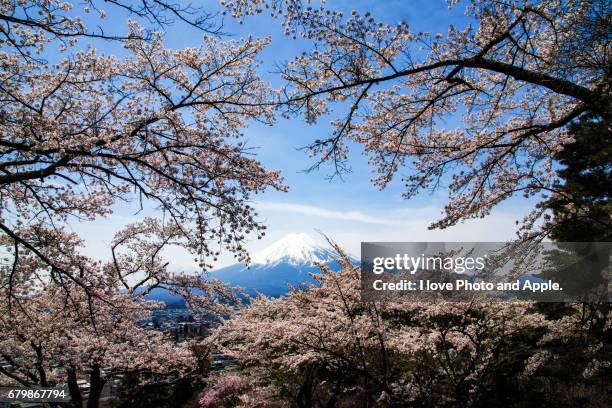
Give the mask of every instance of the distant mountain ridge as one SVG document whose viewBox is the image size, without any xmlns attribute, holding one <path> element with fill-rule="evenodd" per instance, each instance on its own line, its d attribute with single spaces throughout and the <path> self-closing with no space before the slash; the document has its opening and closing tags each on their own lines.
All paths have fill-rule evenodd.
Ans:
<svg viewBox="0 0 612 408">
<path fill-rule="evenodd" d="M 287 235 L 252 256 L 252 262 L 248 265 L 242 262 L 231 265 L 206 274 L 206 278 L 216 278 L 233 287 L 240 287 L 251 296 L 259 293 L 273 297 L 281 296 L 289 292 L 291 286 L 295 287 L 315 282 L 310 273 L 320 273 L 317 263 L 322 262 L 333 270 L 339 270 L 338 255 L 332 248 L 322 245 L 305 233 L 296 233 Z M 153 300 L 165 301 L 168 306 L 179 307 L 185 304 L 179 296 L 173 295 L 162 289 L 155 289 L 149 298 Z"/>
<path fill-rule="evenodd" d="M 320 245 L 311 237 L 306 234 L 299 233 L 297 234 L 290 234 L 275 242 L 252 257 L 253 261 L 250 265 L 239 263 L 211 272 L 210 277 L 217 278 L 231 286 L 244 288 L 248 294 L 261 293 L 270 296 L 279 296 L 288 292 L 290 286 L 297 286 L 315 282 L 310 273 L 319 273 L 317 263 L 321 262 L 338 271 L 341 267 L 337 262 L 338 254 L 330 248 Z"/>
</svg>

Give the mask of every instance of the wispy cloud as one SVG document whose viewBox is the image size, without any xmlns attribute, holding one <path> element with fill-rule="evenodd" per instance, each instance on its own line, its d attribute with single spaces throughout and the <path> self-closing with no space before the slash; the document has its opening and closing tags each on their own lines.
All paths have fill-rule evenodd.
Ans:
<svg viewBox="0 0 612 408">
<path fill-rule="evenodd" d="M 306 215 L 340 220 L 353 221 L 362 223 L 395 226 L 401 221 L 397 219 L 373 216 L 364 213 L 360 211 L 342 211 L 330 210 L 325 208 L 307 205 L 282 202 L 259 202 L 255 204 L 258 209 L 265 210 L 279 211 Z"/>
</svg>

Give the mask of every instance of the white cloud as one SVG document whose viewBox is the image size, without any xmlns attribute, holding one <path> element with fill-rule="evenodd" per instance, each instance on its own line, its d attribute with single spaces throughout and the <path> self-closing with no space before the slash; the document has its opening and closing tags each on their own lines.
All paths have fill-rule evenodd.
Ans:
<svg viewBox="0 0 612 408">
<path fill-rule="evenodd" d="M 325 208 L 307 205 L 282 202 L 257 202 L 256 207 L 261 210 L 278 211 L 300 214 L 318 217 L 329 218 L 338 220 L 353 221 L 362 223 L 384 225 L 392 226 L 397 224 L 399 220 L 396 218 L 387 218 L 368 215 L 360 211 L 342 211 L 330 210 Z"/>
<path fill-rule="evenodd" d="M 428 205 L 420 207 L 403 206 L 389 210 L 388 208 L 373 210 L 370 215 L 362 209 L 341 210 L 284 202 L 260 202 L 255 205 L 265 218 L 264 222 L 269 228 L 270 235 L 262 242 L 254 242 L 249 247 L 253 250 L 258 250 L 289 233 L 304 232 L 315 236 L 319 231 L 336 241 L 350 253 L 359 254 L 361 242 L 426 242 L 430 241 L 465 242 L 495 242 L 515 239 L 516 220 L 522 218 L 522 213 L 528 209 L 515 207 L 510 211 L 496 209 L 484 219 L 470 219 L 448 228 L 431 230 L 427 227 L 441 216 L 441 206 Z"/>
</svg>

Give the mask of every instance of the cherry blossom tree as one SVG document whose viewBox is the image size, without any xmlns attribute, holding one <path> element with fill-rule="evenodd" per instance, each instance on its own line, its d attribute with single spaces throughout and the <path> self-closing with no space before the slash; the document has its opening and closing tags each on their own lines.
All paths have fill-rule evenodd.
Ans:
<svg viewBox="0 0 612 408">
<path fill-rule="evenodd" d="M 360 270 L 343 256 L 341 272 L 333 272 L 321 265 L 322 274 L 315 277 L 320 283 L 307 289 L 295 289 L 287 297 L 275 299 L 258 297 L 219 328 L 211 341 L 239 363 L 241 368 L 217 379 L 201 399 L 201 406 L 212 406 L 231 400 L 234 406 L 437 406 L 502 406 L 509 401 L 516 401 L 519 388 L 526 398 L 541 398 L 543 378 L 550 378 L 551 366 L 564 365 L 563 348 L 573 344 L 572 350 L 584 357 L 575 361 L 570 389 L 578 389 L 583 374 L 604 378 L 609 367 L 610 355 L 602 339 L 610 335 L 610 315 L 601 315 L 601 310 L 593 309 L 595 315 L 573 306 L 568 307 L 567 315 L 561 320 L 549 319 L 531 302 L 485 303 L 429 302 L 370 302 L 360 297 Z M 606 332 L 604 336 L 590 336 L 594 329 Z M 583 339 L 584 343 L 576 344 L 576 339 Z M 559 388 L 560 395 L 569 393 Z"/>
<path fill-rule="evenodd" d="M 180 245 L 190 251 L 205 271 L 223 248 L 242 260 L 249 260 L 243 244 L 246 235 L 261 237 L 265 229 L 247 200 L 268 188 L 284 190 L 279 172 L 264 169 L 242 139 L 241 129 L 253 121 L 272 124 L 271 89 L 256 75 L 258 53 L 270 42 L 267 38 L 221 39 L 213 16 L 198 9 L 164 1 L 5 1 L 0 2 L 0 236 L 3 257 L 0 280 L 2 294 L 0 343 L 1 357 L 13 368 L 0 371 L 2 380 L 25 385 L 70 384 L 75 405 L 81 407 L 76 378 L 87 374 L 93 387 L 87 405 L 96 406 L 103 383 L 119 373 L 142 373 L 147 382 L 157 380 L 162 374 L 178 377 L 198 367 L 188 345 L 174 347 L 164 335 L 142 329 L 139 324 L 157 305 L 143 300 L 149 291 L 160 286 L 184 296 L 193 312 L 222 311 L 233 295 L 219 282 L 169 270 L 163 255 L 165 246 Z M 157 208 L 156 218 L 147 218 L 118 232 L 104 262 L 81 255 L 82 240 L 69 231 L 69 223 L 75 220 L 91 220 L 110 214 L 114 205 L 130 201 L 139 203 L 141 208 Z M 202 41 L 194 47 L 176 50 L 165 47 L 162 31 L 177 22 L 201 31 Z M 103 23 L 107 11 L 131 20 L 123 28 Z M 115 44 L 118 55 L 102 53 L 95 49 L 96 44 Z M 94 19 L 102 21 L 89 28 L 85 22 Z"/>
<path fill-rule="evenodd" d="M 330 136 L 317 138 L 308 148 L 317 159 L 314 168 L 325 162 L 333 162 L 338 173 L 350 167 L 348 148 L 352 141 L 361 144 L 377 174 L 372 183 L 383 189 L 405 166 L 411 169 L 402 179 L 406 189 L 403 197 L 410 198 L 424 190 L 449 185 L 449 201 L 442 218 L 432 224 L 431 228 L 446 228 L 466 219 L 486 216 L 495 205 L 516 194 L 552 196 L 557 193 L 553 156 L 573 141 L 567 126 L 587 112 L 593 113 L 609 127 L 611 111 L 610 11 L 609 2 L 603 0 L 503 1 L 467 1 L 466 12 L 470 22 L 463 29 L 449 25 L 447 33 L 413 32 L 407 24 L 384 24 L 370 15 L 353 12 L 348 16 L 330 9 L 331 5 L 319 6 L 297 0 L 227 1 L 223 2 L 232 15 L 241 19 L 249 14 L 270 13 L 281 20 L 287 35 L 300 36 L 313 43 L 304 53 L 279 69 L 286 82 L 283 101 L 287 114 L 302 113 L 311 124 L 323 115 L 336 113 L 339 106 L 346 107 L 346 114 L 332 121 L 333 130 Z M 523 221 L 522 236 L 547 235 L 551 229 L 539 230 L 533 226 L 548 211 L 539 207 Z M 453 118 L 463 118 L 463 127 L 452 128 L 444 123 Z M 450 7 L 459 7 L 459 1 L 449 1 Z"/>
<path fill-rule="evenodd" d="M 169 339 L 169 335 L 148 329 L 141 324 L 153 310 L 163 306 L 145 299 L 146 294 L 153 288 L 165 284 L 171 290 L 181 293 L 189 288 L 203 290 L 206 296 L 185 295 L 194 310 L 208 309 L 220 311 L 219 298 L 234 299 L 232 292 L 219 282 L 172 274 L 165 267 L 158 254 L 160 248 L 179 233 L 175 230 L 161 230 L 158 220 L 146 219 L 143 223 L 129 226 L 126 230 L 118 233 L 113 244 L 113 261 L 103 262 L 89 259 L 79 254 L 81 240 L 74 234 L 45 230 L 40 226 L 27 227 L 21 234 L 34 242 L 44 257 L 52 259 L 76 279 L 61 282 L 62 273 L 50 281 L 50 269 L 41 255 L 22 248 L 17 262 L 2 268 L 2 289 L 3 301 L 0 307 L 0 356 L 9 364 L 0 368 L 3 383 L 8 384 L 52 386 L 68 385 L 75 406 L 82 406 L 83 398 L 76 382 L 87 374 L 90 384 L 87 406 L 96 407 L 102 390 L 107 381 L 128 374 L 142 379 L 141 385 L 162 383 L 169 378 L 179 379 L 192 374 L 202 375 L 207 363 L 196 356 L 205 356 L 202 346 L 194 342 L 176 345 Z M 142 276 L 138 271 L 146 271 L 147 276 Z M 9 241 L 10 237 L 4 236 L 2 241 Z"/>
</svg>

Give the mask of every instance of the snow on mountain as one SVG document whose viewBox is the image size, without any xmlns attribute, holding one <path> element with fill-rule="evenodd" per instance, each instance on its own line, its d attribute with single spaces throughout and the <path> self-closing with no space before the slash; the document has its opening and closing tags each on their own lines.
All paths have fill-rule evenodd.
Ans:
<svg viewBox="0 0 612 408">
<path fill-rule="evenodd" d="M 243 288 L 251 295 L 258 292 L 270 296 L 279 296 L 288 292 L 290 286 L 296 286 L 316 283 L 311 274 L 320 272 L 316 264 L 317 261 L 323 262 L 335 271 L 341 267 L 337 262 L 338 255 L 332 249 L 322 245 L 306 234 L 300 233 L 298 234 L 290 234 L 275 242 L 261 251 L 253 255 L 251 264 L 239 263 L 212 272 L 209 276 L 217 278 L 231 286 Z"/>
<path fill-rule="evenodd" d="M 283 263 L 294 266 L 307 265 L 312 265 L 318 261 L 328 262 L 334 260 L 337 256 L 335 252 L 318 244 L 313 238 L 306 234 L 301 233 L 290 234 L 277 241 L 253 256 L 253 265 L 266 266 L 274 266 Z"/>
</svg>

